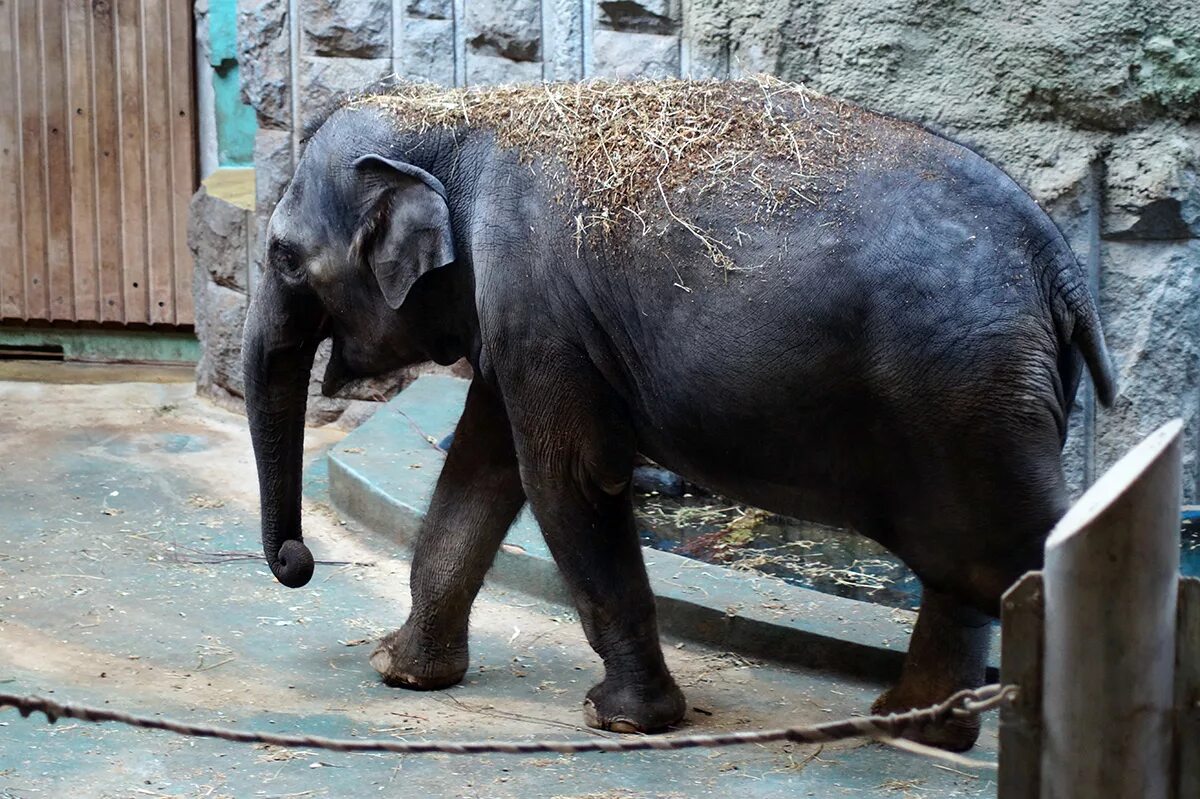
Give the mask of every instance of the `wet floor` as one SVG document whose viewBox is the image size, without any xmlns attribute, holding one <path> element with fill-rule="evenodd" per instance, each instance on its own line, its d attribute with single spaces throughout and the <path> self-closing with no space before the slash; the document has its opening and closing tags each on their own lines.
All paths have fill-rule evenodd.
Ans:
<svg viewBox="0 0 1200 799">
<path fill-rule="evenodd" d="M 324 504 L 319 455 L 341 434 L 310 430 L 306 538 L 319 562 L 311 585 L 292 591 L 274 582 L 258 554 L 255 478 L 244 419 L 194 398 L 189 384 L 147 382 L 85 385 L 0 382 L 0 690 L 243 728 L 346 737 L 493 739 L 579 738 L 600 735 L 580 725 L 582 695 L 602 674 L 571 609 L 486 586 L 472 618 L 472 668 L 463 684 L 444 692 L 413 693 L 382 686 L 366 661 L 374 640 L 403 621 L 408 607 L 408 556 L 386 541 L 345 523 Z M 459 758 L 357 755 L 243 746 L 104 725 L 26 719 L 0 710 L 0 797 L 238 797 L 338 797 L 367 794 L 530 799 L 723 796 L 768 797 L 969 797 L 994 795 L 993 773 L 938 763 L 872 743 L 806 747 L 786 745 L 654 754 Z M 863 713 L 881 687 L 822 672 L 782 667 L 689 643 L 666 641 L 667 659 L 690 701 L 684 731 L 696 732 L 806 724 Z M 976 758 L 995 760 L 995 719 L 989 719 Z"/>
</svg>

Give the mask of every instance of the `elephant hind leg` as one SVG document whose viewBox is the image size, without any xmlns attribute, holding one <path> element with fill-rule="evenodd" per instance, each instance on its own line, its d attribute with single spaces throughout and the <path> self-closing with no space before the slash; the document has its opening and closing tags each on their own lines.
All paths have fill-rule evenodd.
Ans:
<svg viewBox="0 0 1200 799">
<path fill-rule="evenodd" d="M 1026 571 L 1042 567 L 1044 540 L 1069 503 L 1056 448 L 1030 454 L 1010 453 L 1009 457 L 960 471 L 968 477 L 956 486 L 958 494 L 938 504 L 944 513 L 938 522 L 930 522 L 925 536 L 901 535 L 900 540 L 920 543 L 898 552 L 923 580 L 922 603 L 898 684 L 878 698 L 873 708 L 876 712 L 896 712 L 937 704 L 960 690 L 977 688 L 985 683 L 992 620 L 999 615 L 1002 596 Z M 954 720 L 944 725 L 916 730 L 910 737 L 920 742 L 954 751 L 964 751 L 974 745 L 979 733 L 979 719 Z"/>
<path fill-rule="evenodd" d="M 899 682 L 880 696 L 872 706 L 872 712 L 882 714 L 905 711 L 938 703 L 962 689 L 984 685 L 991 632 L 991 618 L 945 593 L 925 586 L 922 602 Z M 967 719 L 951 719 L 948 723 L 918 729 L 906 736 L 919 742 L 953 751 L 965 751 L 971 748 L 979 737 L 980 723 L 978 716 Z"/>
</svg>

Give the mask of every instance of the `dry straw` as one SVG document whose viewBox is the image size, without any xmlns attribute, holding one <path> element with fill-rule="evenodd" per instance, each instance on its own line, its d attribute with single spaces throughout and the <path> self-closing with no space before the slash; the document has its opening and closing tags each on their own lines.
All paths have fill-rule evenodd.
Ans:
<svg viewBox="0 0 1200 799">
<path fill-rule="evenodd" d="M 619 219 L 644 233 L 671 221 L 680 225 L 701 240 L 715 262 L 729 266 L 728 245 L 697 225 L 688 212 L 696 197 L 719 191 L 726 201 L 737 202 L 758 221 L 784 207 L 820 203 L 822 195 L 841 188 L 846 169 L 872 147 L 874 123 L 884 119 L 851 105 L 763 74 L 737 81 L 687 80 L 594 81 L 450 89 L 424 84 L 403 84 L 385 93 L 360 96 L 351 103 L 386 108 L 402 130 L 477 129 L 492 131 L 501 145 L 518 150 L 527 161 L 557 161 L 563 165 L 573 184 L 578 233 L 595 228 L 611 233 Z"/>
</svg>

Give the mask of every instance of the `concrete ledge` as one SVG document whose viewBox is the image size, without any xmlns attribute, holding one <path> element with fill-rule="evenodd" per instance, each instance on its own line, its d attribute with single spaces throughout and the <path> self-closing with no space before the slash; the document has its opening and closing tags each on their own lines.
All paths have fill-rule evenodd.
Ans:
<svg viewBox="0 0 1200 799">
<path fill-rule="evenodd" d="M 751 655 L 875 679 L 891 679 L 898 673 L 915 617 L 913 613 L 796 587 L 771 577 L 710 564 L 644 547 L 643 553 L 657 601 L 660 627 L 664 633 Z M 330 495 L 337 508 L 402 545 L 409 546 L 422 520 L 445 455 L 432 443 L 453 430 L 465 401 L 467 381 L 430 375 L 415 382 L 328 453 Z M 527 508 L 513 525 L 488 577 L 488 581 L 556 602 L 569 603 L 569 594 Z M 1000 649 L 993 644 L 993 667 Z"/>
</svg>

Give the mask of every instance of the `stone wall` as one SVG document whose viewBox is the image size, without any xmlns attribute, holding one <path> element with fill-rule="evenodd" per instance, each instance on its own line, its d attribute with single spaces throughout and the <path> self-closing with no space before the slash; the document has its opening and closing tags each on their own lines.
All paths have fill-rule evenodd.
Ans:
<svg viewBox="0 0 1200 799">
<path fill-rule="evenodd" d="M 246 100 L 257 109 L 260 126 L 256 147 L 257 211 L 251 226 L 251 277 L 262 228 L 292 169 L 302 128 L 334 95 L 391 74 L 450 85 L 632 75 L 718 77 L 763 71 L 944 130 L 1008 169 L 1060 223 L 1093 278 L 1123 391 L 1114 410 L 1097 410 L 1086 387 L 1073 421 L 1068 463 L 1073 485 L 1083 486 L 1156 425 L 1177 414 L 1187 421 L 1185 493 L 1194 502 L 1200 480 L 1200 293 L 1200 6 L 1189 0 L 1086 0 L 1080 3 L 954 0 L 416 0 L 239 0 L 239 57 Z"/>
</svg>

